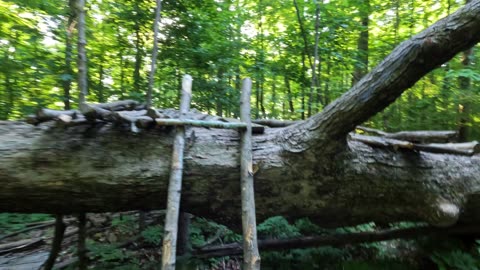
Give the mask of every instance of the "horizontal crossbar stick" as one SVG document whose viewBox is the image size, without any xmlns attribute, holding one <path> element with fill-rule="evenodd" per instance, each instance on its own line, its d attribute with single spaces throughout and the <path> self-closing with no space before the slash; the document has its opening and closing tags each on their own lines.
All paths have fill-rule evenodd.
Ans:
<svg viewBox="0 0 480 270">
<path fill-rule="evenodd" d="M 195 120 L 183 119 L 185 120 L 175 119 L 160 119 L 156 118 L 155 121 L 157 125 L 166 126 L 182 126 L 186 125 L 200 127 L 214 128 L 231 129 L 246 129 L 247 125 L 246 123 L 241 122 L 235 123 L 231 122 L 211 121 Z"/>
</svg>

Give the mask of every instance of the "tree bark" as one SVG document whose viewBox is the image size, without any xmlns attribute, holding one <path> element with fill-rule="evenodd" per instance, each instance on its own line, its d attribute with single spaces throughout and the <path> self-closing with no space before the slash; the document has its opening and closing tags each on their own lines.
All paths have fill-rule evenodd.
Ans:
<svg viewBox="0 0 480 270">
<path fill-rule="evenodd" d="M 459 141 L 466 142 L 469 137 L 470 131 L 471 122 L 470 118 L 471 108 L 471 83 L 470 78 L 466 77 L 459 77 L 459 87 L 462 92 L 461 104 L 459 104 L 459 121 L 458 125 L 459 137 Z M 471 63 L 471 59 L 473 55 L 473 48 L 470 48 L 462 53 L 462 64 L 465 69 L 470 68 Z M 466 0 L 467 5 L 471 0 Z"/>
<path fill-rule="evenodd" d="M 69 0 L 69 13 L 67 14 L 68 18 L 66 23 L 65 32 L 66 36 L 65 37 L 65 65 L 64 69 L 65 71 L 65 75 L 62 79 L 62 84 L 64 92 L 64 110 L 70 110 L 70 100 L 71 96 L 70 92 L 71 88 L 72 78 L 74 75 L 71 62 L 72 62 L 73 46 L 73 31 L 75 27 L 76 11 L 74 5 L 74 0 Z"/>
<path fill-rule="evenodd" d="M 152 53 L 152 57 L 151 68 L 149 76 L 148 88 L 146 100 L 146 105 L 149 109 L 152 105 L 152 98 L 153 92 L 154 78 L 156 70 L 156 64 L 158 52 L 158 41 L 159 25 L 161 14 L 162 6 L 162 2 L 161 0 L 157 0 L 156 3 L 155 16 L 154 25 L 153 30 L 154 28 L 154 36 Z"/>
<path fill-rule="evenodd" d="M 133 83 L 134 89 L 136 93 L 141 93 L 142 81 L 141 71 L 143 58 L 143 43 L 141 39 L 141 25 L 140 15 L 141 17 L 140 0 L 134 0 L 134 10 L 136 14 L 135 17 L 135 22 L 133 27 L 135 32 L 135 61 L 133 77 L 134 81 Z"/>
<path fill-rule="evenodd" d="M 78 49 L 77 47 L 78 60 L 77 64 L 78 68 L 78 77 L 79 99 L 79 104 L 85 103 L 86 101 L 87 92 L 88 88 L 87 83 L 87 62 L 86 43 L 87 45 L 86 36 L 86 21 L 85 0 L 78 0 L 77 2 L 78 26 Z"/>
<path fill-rule="evenodd" d="M 368 71 L 369 37 L 369 22 L 370 8 L 370 4 L 369 0 L 363 0 L 359 11 L 362 28 L 359 35 L 357 46 L 357 51 L 358 57 L 357 62 L 355 66 L 353 74 L 352 85 L 356 84 Z"/>
<path fill-rule="evenodd" d="M 252 153 L 252 130 L 250 110 L 251 110 L 250 105 L 251 87 L 252 83 L 250 79 L 248 78 L 243 80 L 242 85 L 240 116 L 242 122 L 246 122 L 247 126 L 246 130 L 242 131 L 240 144 L 241 150 L 240 163 L 241 167 L 240 172 L 242 211 L 241 210 L 243 237 L 243 248 L 244 252 L 243 261 L 243 269 L 248 270 L 260 270 L 260 255 L 258 250 L 257 237 L 257 231 L 255 211 L 255 200 Z"/>
<path fill-rule="evenodd" d="M 170 172 L 169 183 L 167 198 L 167 210 L 165 219 L 164 234 L 162 249 L 162 269 L 167 270 L 174 270 L 176 261 L 177 240 L 178 234 L 178 222 L 180 210 L 180 202 L 182 191 L 182 180 L 184 172 L 184 160 L 185 138 L 185 126 L 177 126 L 173 145 L 173 149 Z M 190 108 L 190 103 L 192 95 L 192 77 L 189 75 L 184 75 L 182 83 L 182 93 L 180 107 L 180 119 L 184 118 Z"/>
<path fill-rule="evenodd" d="M 66 227 L 65 223 L 63 221 L 63 215 L 56 215 L 55 226 L 54 237 L 52 241 L 52 245 L 49 256 L 43 267 L 44 270 L 49 270 L 53 269 L 57 257 L 61 250 L 61 246 L 64 238 L 64 235 Z"/>
<path fill-rule="evenodd" d="M 265 133 L 253 136 L 253 146 L 256 212 L 258 221 L 274 215 L 282 215 L 289 218 L 308 217 L 322 226 L 343 226 L 369 222 L 424 221 L 436 226 L 448 226 L 457 222 L 475 223 L 480 221 L 480 213 L 476 210 L 480 205 L 480 156 L 468 156 L 437 154 L 406 149 L 388 149 L 371 146 L 355 141 L 347 142 L 347 135 L 359 124 L 387 106 L 422 76 L 460 52 L 464 51 L 480 40 L 480 0 L 472 2 L 399 46 L 377 67 L 362 79 L 348 92 L 308 120 L 283 128 L 265 128 Z M 105 123 L 59 128 L 50 123 L 33 126 L 20 122 L 0 122 L 0 184 L 2 191 L 0 198 L 0 211 L 57 213 L 61 214 L 165 208 L 165 201 L 158 198 L 166 198 L 173 133 L 167 128 L 151 129 L 134 135 L 120 126 Z M 236 131 L 199 128 L 186 128 L 185 169 L 181 203 L 186 212 L 203 216 L 234 227 L 240 225 L 239 148 L 239 137 Z"/>
<path fill-rule="evenodd" d="M 317 62 L 319 62 L 319 55 L 318 51 L 319 43 L 319 38 L 320 34 L 319 30 L 320 26 L 320 3 L 315 0 L 315 7 L 316 5 L 315 14 L 315 29 L 314 27 L 315 36 L 314 51 L 313 55 L 314 59 L 311 67 L 312 71 L 312 76 L 309 96 L 308 111 L 308 117 L 312 116 L 312 106 L 314 102 L 314 92 L 318 93 L 319 81 L 317 77 Z M 316 103 L 320 103 L 320 99 L 317 99 Z M 318 104 L 315 104 L 316 109 L 318 106 Z M 320 67 L 320 62 L 319 65 Z"/>
</svg>

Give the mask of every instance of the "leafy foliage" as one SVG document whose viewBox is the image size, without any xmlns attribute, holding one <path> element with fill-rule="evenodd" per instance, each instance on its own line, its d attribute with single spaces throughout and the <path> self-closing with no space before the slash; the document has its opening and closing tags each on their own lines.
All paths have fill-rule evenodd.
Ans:
<svg viewBox="0 0 480 270">
<path fill-rule="evenodd" d="M 151 244 L 159 246 L 160 245 L 161 245 L 163 237 L 163 227 L 161 226 L 156 225 L 154 226 L 149 226 L 144 230 L 141 233 L 145 241 Z"/>
<path fill-rule="evenodd" d="M 47 214 L 30 214 L 8 213 L 0 213 L 0 234 L 6 234 L 26 228 L 26 224 L 32 223 L 50 220 L 52 220 L 52 216 Z"/>
<path fill-rule="evenodd" d="M 350 88 L 354 69 L 359 66 L 369 69 L 378 63 L 398 44 L 461 5 L 459 1 L 379 1 L 375 0 L 321 1 L 297 1 L 301 17 L 297 17 L 292 2 L 264 0 L 259 3 L 248 1 L 182 1 L 164 2 L 160 30 L 159 62 L 155 81 L 153 102 L 156 107 L 177 107 L 178 101 L 179 79 L 183 73 L 189 73 L 195 77 L 193 107 L 208 113 L 234 117 L 238 116 L 239 81 L 241 77 L 251 76 L 254 82 L 253 115 L 257 117 L 296 119 L 306 116 L 308 104 L 312 105 L 313 113 L 319 111 L 330 102 Z M 37 0 L 0 2 L 2 21 L 0 28 L 0 119 L 16 119 L 33 112 L 39 107 L 62 108 L 67 99 L 76 107 L 76 91 L 74 61 L 67 64 L 67 56 L 75 60 L 75 48 L 67 45 L 75 42 L 74 23 L 75 15 L 67 4 L 53 4 Z M 141 0 L 122 2 L 91 0 L 88 5 L 89 100 L 95 102 L 132 98 L 141 101 L 145 100 L 145 88 L 153 37 L 152 30 L 154 2 Z M 368 121 L 368 125 L 386 130 L 417 129 L 457 129 L 459 116 L 458 106 L 480 99 L 477 89 L 480 77 L 476 72 L 480 63 L 472 61 L 468 67 L 464 66 L 462 57 L 457 57 L 420 81 L 387 110 Z M 479 134 L 476 123 L 480 121 L 479 108 L 471 107 L 469 122 L 472 139 Z M 319 58 L 316 69 L 318 81 L 310 90 L 312 75 L 310 67 L 315 46 L 318 46 Z M 359 51 L 358 44 L 361 32 L 368 30 L 368 51 Z M 470 89 L 461 89 L 457 78 L 469 78 L 471 83 Z M 320 27 L 315 29 L 315 15 L 316 3 L 320 8 Z M 369 24 L 367 28 L 360 23 L 362 14 L 368 14 Z M 315 31 L 319 32 L 319 43 L 315 45 Z M 475 49 L 472 54 L 472 60 L 479 53 Z M 367 54 L 369 62 L 362 62 Z M 72 90 L 66 95 L 68 86 Z"/>
<path fill-rule="evenodd" d="M 87 247 L 91 254 L 90 259 L 98 261 L 99 265 L 96 269 L 114 269 L 118 270 L 123 269 L 140 269 L 139 264 L 135 259 L 132 252 L 122 249 L 117 248 L 115 245 L 109 244 L 102 244 L 91 241 L 87 241 Z"/>
<path fill-rule="evenodd" d="M 112 220 L 112 227 L 115 229 L 119 230 L 121 233 L 126 234 L 131 234 L 135 232 L 136 228 L 136 219 L 131 215 L 122 215 L 118 217 L 114 217 Z"/>
<path fill-rule="evenodd" d="M 398 44 L 459 7 L 462 1 L 382 1 L 376 0 L 298 1 L 299 17 L 291 1 L 252 1 L 210 0 L 202 1 L 166 0 L 162 14 L 158 67 L 155 78 L 153 102 L 155 107 L 177 107 L 181 74 L 188 73 L 194 76 L 193 107 L 204 112 L 230 117 L 238 117 L 240 78 L 249 76 L 254 80 L 253 115 L 258 118 L 298 119 L 308 116 L 308 104 L 315 114 L 352 86 L 352 76 L 358 66 L 369 70 L 378 63 Z M 0 119 L 20 119 L 41 107 L 60 109 L 70 102 L 77 107 L 75 56 L 75 15 L 68 2 L 0 0 Z M 135 0 L 127 1 L 89 0 L 87 26 L 89 66 L 89 102 L 101 102 L 128 99 L 143 101 L 152 45 L 153 1 Z M 478 59 L 479 50 L 474 49 L 470 54 L 459 55 L 421 80 L 391 106 L 368 121 L 366 125 L 390 131 L 420 129 L 459 129 L 460 120 L 466 120 L 470 138 L 479 140 L 480 107 L 473 105 L 480 100 L 480 61 L 464 62 L 467 58 Z M 411 251 L 418 247 L 410 242 L 381 242 L 342 249 L 333 247 L 262 254 L 264 264 L 277 269 L 405 269 L 399 249 Z M 305 219 L 297 220 L 293 225 L 281 217 L 273 217 L 258 225 L 259 236 L 271 239 L 330 233 Z M 210 243 L 240 242 L 241 236 L 223 226 L 197 217 L 193 222 L 190 235 L 193 248 Z M 431 260 L 444 269 L 477 269 L 479 254 L 451 244 L 443 249 L 428 249 Z M 112 269 L 136 269 L 139 265 L 124 250 L 114 250 L 111 245 L 90 243 L 93 256 Z M 4 234 L 24 228 L 25 224 L 50 219 L 48 215 L 27 215 L 0 213 L 0 233 Z M 127 215 L 112 221 L 113 228 L 123 235 L 136 234 L 136 219 Z M 144 240 L 155 245 L 161 243 L 161 228 L 153 225 L 142 232 Z M 337 233 L 375 230 L 374 223 L 355 227 L 336 229 Z M 368 31 L 368 51 L 359 49 L 361 33 Z M 315 11 L 318 3 L 320 10 L 320 26 L 315 28 Z M 316 65 L 317 82 L 313 84 L 312 63 Z M 318 63 L 314 63 L 313 55 L 316 46 L 319 53 Z M 368 27 L 361 23 L 365 13 L 369 21 Z M 319 38 L 315 44 L 315 32 Z M 468 81 L 467 87 L 460 82 Z M 340 261 L 356 259 L 345 263 Z"/>
<path fill-rule="evenodd" d="M 458 250 L 453 250 L 446 252 L 436 252 L 430 257 L 437 265 L 440 270 L 454 269 L 463 270 L 480 269 L 480 260 L 478 257 L 474 257 L 472 254 Z"/>
</svg>

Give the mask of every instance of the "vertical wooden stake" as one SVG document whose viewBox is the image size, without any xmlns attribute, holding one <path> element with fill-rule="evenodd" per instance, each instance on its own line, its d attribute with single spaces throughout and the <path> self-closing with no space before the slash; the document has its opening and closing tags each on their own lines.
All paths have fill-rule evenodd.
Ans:
<svg viewBox="0 0 480 270">
<path fill-rule="evenodd" d="M 173 147 L 172 159 L 168 193 L 167 208 L 165 223 L 165 230 L 162 251 L 162 270 L 175 270 L 176 254 L 176 248 L 178 228 L 178 223 L 182 183 L 183 165 L 183 158 L 185 142 L 185 130 L 184 126 L 177 126 Z M 182 82 L 182 90 L 180 106 L 180 119 L 184 119 L 185 114 L 189 111 L 190 106 L 192 82 L 192 77 L 189 75 L 184 75 Z"/>
<path fill-rule="evenodd" d="M 78 216 L 78 239 L 77 252 L 79 264 L 78 269 L 83 270 L 87 269 L 87 265 L 88 265 L 87 261 L 86 240 L 87 235 L 86 226 L 86 214 L 81 212 Z"/>
<path fill-rule="evenodd" d="M 260 270 L 260 257 L 258 249 L 255 210 L 253 174 L 252 149 L 252 131 L 250 113 L 251 109 L 250 100 L 252 82 L 248 77 L 242 81 L 242 86 L 240 115 L 241 121 L 247 124 L 247 129 L 241 133 L 241 189 L 242 211 L 243 245 L 243 270 Z"/>
<path fill-rule="evenodd" d="M 178 229 L 177 250 L 177 254 L 181 256 L 187 254 L 189 251 L 189 236 L 191 220 L 192 215 L 188 213 L 184 212 L 180 212 L 179 218 Z"/>
<path fill-rule="evenodd" d="M 63 215 L 59 214 L 57 214 L 55 220 L 55 225 L 54 238 L 53 238 L 51 250 L 48 258 L 43 267 L 44 270 L 51 270 L 55 264 L 56 259 L 58 255 L 61 250 L 61 245 L 63 241 L 64 237 L 64 234 L 66 227 L 65 223 L 63 223 Z"/>
</svg>

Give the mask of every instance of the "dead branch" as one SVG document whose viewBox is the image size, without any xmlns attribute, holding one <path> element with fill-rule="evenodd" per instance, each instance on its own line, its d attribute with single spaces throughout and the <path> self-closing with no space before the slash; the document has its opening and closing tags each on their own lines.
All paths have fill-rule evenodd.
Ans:
<svg viewBox="0 0 480 270">
<path fill-rule="evenodd" d="M 30 239 L 22 240 L 11 243 L 4 244 L 0 245 L 0 255 L 2 255 L 14 252 L 18 252 L 34 248 L 44 244 L 44 240 L 41 238 L 37 238 L 33 239 Z"/>
<path fill-rule="evenodd" d="M 437 143 L 427 144 L 421 144 L 415 143 L 408 141 L 388 138 L 384 137 L 368 136 L 356 134 L 351 133 L 349 138 L 353 140 L 361 142 L 372 146 L 386 148 L 390 148 L 396 150 L 400 149 L 404 149 L 428 152 L 434 153 L 449 154 L 472 156 L 480 151 L 480 147 L 479 143 L 475 141 L 467 143 L 453 143 L 441 144 Z"/>
<path fill-rule="evenodd" d="M 299 123 L 303 122 L 301 121 L 286 120 L 266 119 L 259 119 L 255 120 L 252 120 L 252 124 L 253 123 L 261 125 L 266 126 L 273 128 L 278 128 L 285 127 Z"/>
<path fill-rule="evenodd" d="M 427 236 L 467 235 L 480 233 L 478 226 L 458 226 L 447 228 L 438 228 L 427 226 L 402 229 L 393 229 L 371 232 L 365 232 L 342 234 L 303 237 L 290 239 L 279 239 L 261 240 L 258 242 L 259 248 L 263 251 L 286 250 L 286 249 L 305 248 L 328 246 L 344 246 L 348 244 L 352 244 L 369 243 L 397 239 L 412 239 Z M 242 243 L 230 243 L 232 244 L 218 245 L 198 249 L 193 252 L 193 256 L 201 258 L 220 257 L 225 256 L 238 255 L 242 254 Z"/>
<path fill-rule="evenodd" d="M 455 141 L 457 136 L 457 131 L 403 131 L 394 133 L 390 133 L 379 130 L 361 126 L 357 126 L 356 129 L 379 136 L 387 138 L 407 141 L 426 144 L 427 143 L 445 143 Z"/>
</svg>

